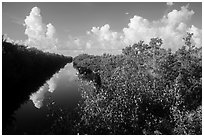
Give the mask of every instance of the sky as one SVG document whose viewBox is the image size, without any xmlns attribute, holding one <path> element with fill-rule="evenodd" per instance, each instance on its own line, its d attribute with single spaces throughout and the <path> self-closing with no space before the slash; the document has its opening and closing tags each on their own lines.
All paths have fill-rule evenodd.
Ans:
<svg viewBox="0 0 204 137">
<path fill-rule="evenodd" d="M 147 44 L 151 38 L 156 37 L 162 38 L 163 42 L 162 48 L 170 48 L 174 51 L 181 47 L 183 44 L 182 38 L 186 36 L 186 32 L 190 32 L 194 33 L 193 38 L 193 43 L 199 47 L 202 45 L 202 2 L 196 2 L 185 3 L 181 2 L 132 2 L 84 2 L 40 2 L 36 3 L 32 2 L 2 2 L 2 33 L 7 34 L 9 38 L 27 45 L 30 47 L 35 47 L 41 50 L 56 53 L 75 56 L 80 53 L 101 54 L 105 52 L 115 54 L 120 53 L 122 48 L 138 42 L 142 40 Z"/>
</svg>

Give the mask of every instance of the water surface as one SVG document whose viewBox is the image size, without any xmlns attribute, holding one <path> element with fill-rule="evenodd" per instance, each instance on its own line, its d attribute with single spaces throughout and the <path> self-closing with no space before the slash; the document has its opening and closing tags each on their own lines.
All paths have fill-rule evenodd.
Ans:
<svg viewBox="0 0 204 137">
<path fill-rule="evenodd" d="M 80 99 L 80 93 L 78 90 L 78 79 L 76 74 L 77 72 L 73 67 L 72 63 L 68 63 L 65 67 L 55 74 L 54 74 L 52 78 L 47 81 L 43 86 L 39 88 L 39 90 L 34 93 L 30 95 L 29 99 L 26 103 L 22 104 L 20 108 L 16 111 L 14 116 L 15 120 L 10 132 L 13 132 L 21 134 L 43 134 L 43 131 L 47 132 L 46 129 L 49 130 L 54 123 L 58 120 L 63 120 L 63 116 L 68 112 L 72 112 L 74 108 L 76 108 L 77 105 Z"/>
</svg>

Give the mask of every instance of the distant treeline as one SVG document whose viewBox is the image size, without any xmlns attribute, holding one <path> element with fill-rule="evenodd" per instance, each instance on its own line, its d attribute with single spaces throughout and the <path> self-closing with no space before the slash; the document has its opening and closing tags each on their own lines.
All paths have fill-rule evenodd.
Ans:
<svg viewBox="0 0 204 137">
<path fill-rule="evenodd" d="M 2 116 L 3 123 L 3 129 L 5 129 L 7 124 L 12 121 L 12 115 L 15 110 L 20 107 L 20 105 L 29 99 L 29 95 L 33 92 L 37 91 L 39 87 L 43 85 L 49 78 L 61 68 L 62 68 L 68 63 L 72 63 L 72 57 L 69 57 L 52 53 L 45 52 L 38 50 L 35 48 L 30 48 L 26 46 L 12 43 L 7 41 L 3 37 L 2 42 L 2 89 L 3 111 L 2 109 L 3 117 Z"/>
<path fill-rule="evenodd" d="M 97 56 L 85 54 L 81 54 L 73 59 L 74 68 L 86 68 L 100 74 L 101 82 L 100 88 L 95 88 L 94 84 L 90 83 L 88 88 L 87 83 L 82 81 L 81 88 L 82 96 L 84 100 L 80 106 L 80 116 L 81 118 L 76 124 L 75 132 L 81 134 L 176 134 L 202 134 L 202 48 L 197 48 L 192 44 L 191 39 L 193 34 L 188 33 L 187 37 L 184 38 L 185 42 L 184 46 L 175 52 L 162 48 L 162 40 L 158 38 L 152 38 L 149 44 L 146 44 L 142 41 L 127 47 L 122 50 L 122 54 L 118 55 L 103 54 L 102 56 Z"/>
</svg>

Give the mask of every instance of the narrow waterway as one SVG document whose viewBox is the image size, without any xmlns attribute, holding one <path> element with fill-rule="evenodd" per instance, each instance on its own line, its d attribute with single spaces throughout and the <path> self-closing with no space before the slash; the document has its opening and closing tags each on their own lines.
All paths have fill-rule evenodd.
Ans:
<svg viewBox="0 0 204 137">
<path fill-rule="evenodd" d="M 43 86 L 39 88 L 39 90 L 32 94 L 30 96 L 26 103 L 22 104 L 20 108 L 19 109 L 15 111 L 13 124 L 9 130 L 8 128 L 8 132 L 12 133 L 27 134 L 43 134 L 43 131 L 48 132 L 50 132 L 45 129 L 50 130 L 51 126 L 58 120 L 58 121 L 63 120 L 64 115 L 68 113 L 73 111 L 73 110 L 77 105 L 80 99 L 80 93 L 78 90 L 79 88 L 78 79 L 76 74 L 77 70 L 73 68 L 73 64 L 72 63 L 68 63 L 65 67 L 55 74 L 54 74 L 52 78 L 45 82 Z"/>
</svg>

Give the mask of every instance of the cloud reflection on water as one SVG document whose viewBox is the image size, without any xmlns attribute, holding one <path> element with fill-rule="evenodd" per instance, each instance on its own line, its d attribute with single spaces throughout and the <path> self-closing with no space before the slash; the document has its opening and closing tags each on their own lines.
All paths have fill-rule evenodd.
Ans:
<svg viewBox="0 0 204 137">
<path fill-rule="evenodd" d="M 43 103 L 42 103 L 44 99 L 44 96 L 47 91 L 43 89 L 45 89 L 45 86 L 44 86 L 40 87 L 40 89 L 35 93 L 34 93 L 30 96 L 30 100 L 32 100 L 34 105 L 35 105 L 36 108 L 40 109 L 43 105 Z"/>
<path fill-rule="evenodd" d="M 38 91 L 30 95 L 30 101 L 31 99 L 33 103 L 36 108 L 40 109 L 43 105 L 43 101 L 45 97 L 45 94 L 49 92 L 52 93 L 54 92 L 57 87 L 58 83 L 64 80 L 65 82 L 65 79 L 67 83 L 67 81 L 69 82 L 73 82 L 71 81 L 75 80 L 76 76 L 75 74 L 76 70 L 74 70 L 73 66 L 72 68 L 72 64 L 69 64 L 64 67 L 66 68 L 61 69 L 58 73 L 54 74 L 52 78 L 47 81 L 46 82 L 42 87 L 40 87 Z"/>
</svg>

